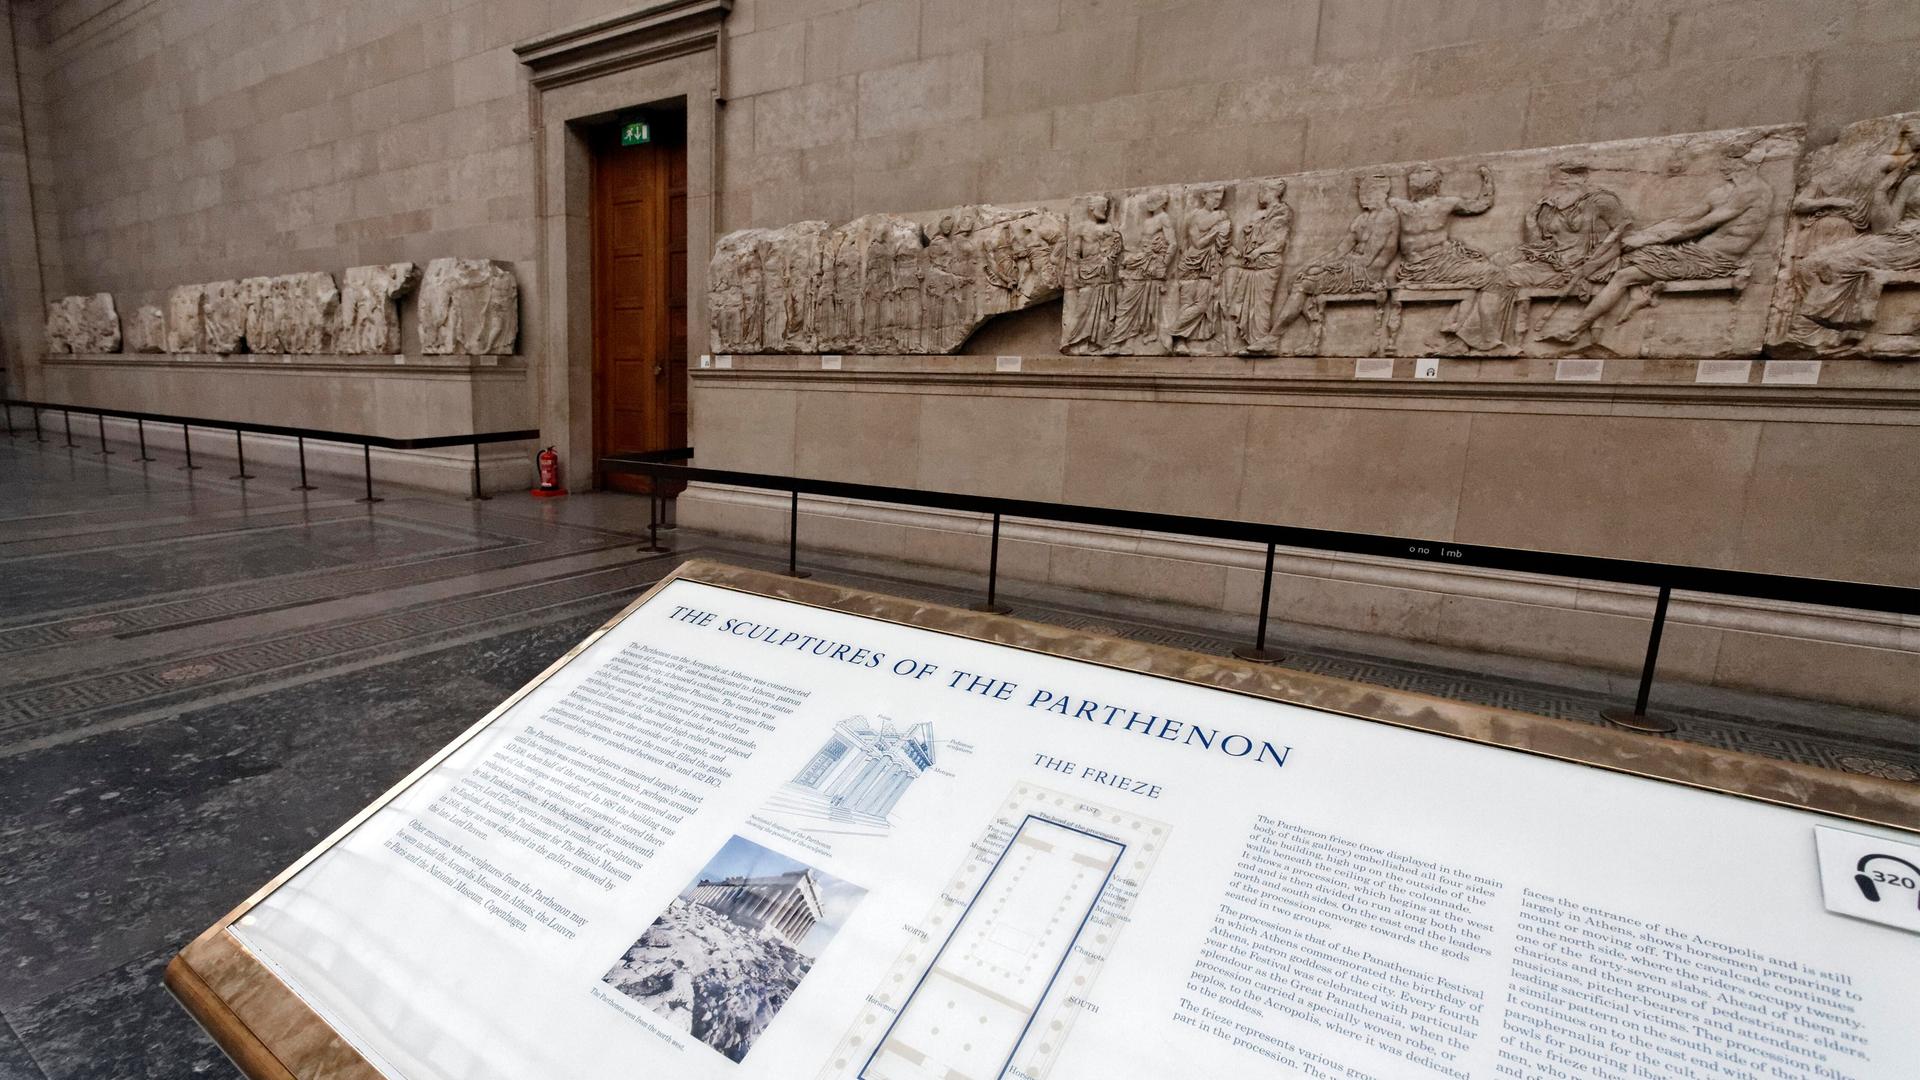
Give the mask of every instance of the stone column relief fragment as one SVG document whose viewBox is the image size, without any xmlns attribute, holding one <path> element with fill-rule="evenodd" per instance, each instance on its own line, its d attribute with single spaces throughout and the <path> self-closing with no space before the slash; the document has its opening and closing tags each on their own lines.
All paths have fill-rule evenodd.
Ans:
<svg viewBox="0 0 1920 1080">
<path fill-rule="evenodd" d="M 390 264 L 350 267 L 344 272 L 339 304 L 339 326 L 335 342 L 336 352 L 357 355 L 389 355 L 401 352 L 402 346 L 398 300 L 407 295 L 420 281 L 419 267 L 409 261 Z"/>
<path fill-rule="evenodd" d="M 119 317 L 110 294 L 98 294 L 64 297 L 48 303 L 45 330 L 45 346 L 48 354 L 90 354 L 119 352 L 123 343 Z"/>
<path fill-rule="evenodd" d="M 1920 111 L 1863 121 L 1844 128 L 1836 142 L 1808 154 L 1791 207 L 1793 221 L 1786 268 L 1775 290 L 1768 351 L 1786 357 L 1920 357 Z"/>
<path fill-rule="evenodd" d="M 242 281 L 231 280 L 203 285 L 203 321 L 205 352 L 224 355 L 247 351 L 246 335 L 248 318 L 248 301 Z"/>
<path fill-rule="evenodd" d="M 429 262 L 421 283 L 418 310 L 421 353 L 431 355 L 508 355 L 514 351 L 518 330 L 518 291 L 516 278 L 506 263 L 486 259 L 438 258 Z"/>
<path fill-rule="evenodd" d="M 176 287 L 169 292 L 166 316 L 166 351 L 170 353 L 204 353 L 206 341 L 204 318 L 205 286 L 196 284 Z"/>
<path fill-rule="evenodd" d="M 835 227 L 815 220 L 775 229 L 740 230 L 717 240 L 709 271 L 710 347 L 716 352 L 946 353 L 958 348 L 988 317 L 1041 304 L 1060 295 L 1066 224 L 1059 212 L 970 205 L 919 217 L 875 213 Z"/>
<path fill-rule="evenodd" d="M 125 331 L 125 351 L 132 353 L 161 353 L 166 351 L 166 312 L 158 305 L 143 305 L 137 309 L 127 321 Z"/>
</svg>

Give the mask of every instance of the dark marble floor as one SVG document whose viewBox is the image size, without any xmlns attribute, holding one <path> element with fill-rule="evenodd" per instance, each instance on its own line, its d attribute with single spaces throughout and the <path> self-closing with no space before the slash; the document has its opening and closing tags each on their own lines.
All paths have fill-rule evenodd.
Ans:
<svg viewBox="0 0 1920 1080">
<path fill-rule="evenodd" d="M 398 491 L 369 508 L 344 484 L 291 493 L 286 476 L 230 482 L 231 464 L 201 453 L 202 472 L 0 436 L 0 1080 L 232 1076 L 232 1069 L 160 987 L 160 970 L 180 946 L 690 553 L 773 568 L 785 553 L 681 531 L 670 556 L 636 552 L 647 504 L 618 496 L 480 502 Z M 1275 636 L 1297 668 L 1593 722 L 1597 707 L 1619 700 L 1619 677 L 1469 658 L 1276 626 Z M 1683 738 L 1912 780 L 1920 775 L 1913 720 L 1700 688 L 1670 687 L 1663 694 Z M 1017 586 L 1007 596 L 1022 616 L 1219 654 L 1234 645 L 1246 619 Z M 855 558 L 809 555 L 808 564 L 825 579 L 950 603 L 972 603 L 974 582 L 958 574 Z"/>
</svg>

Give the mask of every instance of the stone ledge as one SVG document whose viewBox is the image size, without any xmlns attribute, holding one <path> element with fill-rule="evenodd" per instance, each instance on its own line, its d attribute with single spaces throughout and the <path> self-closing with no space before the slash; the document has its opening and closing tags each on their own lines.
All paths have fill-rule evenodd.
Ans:
<svg viewBox="0 0 1920 1080">
<path fill-rule="evenodd" d="M 90 354 L 48 354 L 41 361 L 47 366 L 165 367 L 202 367 L 215 366 L 242 369 L 349 371 L 368 374 L 439 372 L 480 372 L 495 371 L 520 375 L 528 368 L 524 357 L 493 355 L 381 355 L 254 353 L 222 354 L 200 353 L 98 353 Z"/>
</svg>

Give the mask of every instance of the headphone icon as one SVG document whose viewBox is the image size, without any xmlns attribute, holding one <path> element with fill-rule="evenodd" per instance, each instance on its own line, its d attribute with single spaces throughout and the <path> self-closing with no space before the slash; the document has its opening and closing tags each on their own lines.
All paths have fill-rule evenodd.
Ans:
<svg viewBox="0 0 1920 1080">
<path fill-rule="evenodd" d="M 1880 858 L 1898 863 L 1920 875 L 1920 868 L 1902 858 L 1886 854 L 1870 854 L 1861 858 L 1857 863 L 1855 881 L 1865 898 L 1872 902 L 1878 902 L 1881 898 L 1875 881 L 1864 872 L 1868 863 Z"/>
</svg>

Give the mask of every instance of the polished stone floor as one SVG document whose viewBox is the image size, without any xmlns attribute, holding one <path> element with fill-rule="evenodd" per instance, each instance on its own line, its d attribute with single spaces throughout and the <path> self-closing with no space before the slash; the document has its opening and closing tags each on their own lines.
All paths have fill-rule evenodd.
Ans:
<svg viewBox="0 0 1920 1080">
<path fill-rule="evenodd" d="M 301 494 L 270 473 L 243 485 L 226 479 L 232 464 L 203 456 L 201 471 L 0 436 L 0 1080 L 231 1076 L 233 1070 L 159 987 L 163 964 L 185 942 L 689 554 L 770 568 L 783 566 L 783 551 L 679 531 L 667 556 L 636 551 L 647 504 L 624 496 L 480 502 L 394 490 L 369 507 L 343 482 Z M 1273 639 L 1301 669 L 1586 721 L 1630 691 L 1625 677 L 1276 625 Z M 1919 724 L 1906 718 L 1696 687 L 1662 686 L 1661 702 L 1690 740 L 1904 779 L 1920 778 Z M 1024 617 L 1219 654 L 1240 641 L 1246 619 L 1010 584 L 1003 598 Z M 971 604 L 977 583 L 961 575 L 894 563 L 810 554 L 806 562 L 821 578 L 924 599 Z"/>
</svg>

